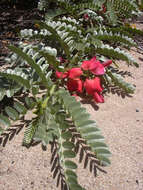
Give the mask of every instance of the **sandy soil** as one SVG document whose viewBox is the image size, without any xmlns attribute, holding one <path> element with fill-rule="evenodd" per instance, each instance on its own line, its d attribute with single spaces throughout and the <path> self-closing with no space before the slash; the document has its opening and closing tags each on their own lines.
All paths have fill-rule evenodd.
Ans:
<svg viewBox="0 0 143 190">
<path fill-rule="evenodd" d="M 111 166 L 104 168 L 106 172 L 97 171 L 97 175 L 95 178 L 93 172 L 90 172 L 90 165 L 87 166 L 87 170 L 83 169 L 83 163 L 80 163 L 77 172 L 79 175 L 79 181 L 87 190 L 143 190 L 143 96 L 143 65 L 141 59 L 143 59 L 142 55 L 133 50 L 131 53 L 137 60 L 141 68 L 127 67 L 125 63 L 121 62 L 120 65 L 123 70 L 126 70 L 132 73 L 132 77 L 127 77 L 126 80 L 131 82 L 136 85 L 136 91 L 133 97 L 127 97 L 123 98 L 120 96 L 111 93 L 105 96 L 105 104 L 100 104 L 98 110 L 94 109 L 91 104 L 83 104 L 91 114 L 92 119 L 95 119 L 100 127 L 112 154 L 111 161 L 112 162 Z M 23 130 L 10 141 L 9 141 L 5 147 L 0 147 L 0 190 L 60 190 L 60 187 L 56 189 L 56 179 L 52 178 L 50 159 L 50 146 L 47 151 L 42 151 L 40 145 L 27 149 L 21 146 L 23 135 Z"/>
</svg>

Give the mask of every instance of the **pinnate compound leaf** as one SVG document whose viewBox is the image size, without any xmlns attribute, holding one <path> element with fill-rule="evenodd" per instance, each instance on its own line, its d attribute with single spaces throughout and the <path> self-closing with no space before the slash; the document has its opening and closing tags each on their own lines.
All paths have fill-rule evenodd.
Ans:
<svg viewBox="0 0 143 190">
<path fill-rule="evenodd" d="M 50 33 L 54 35 L 54 38 L 58 41 L 65 52 L 65 54 L 69 57 L 70 57 L 70 53 L 68 45 L 63 41 L 65 40 L 62 40 L 62 39 L 55 29 L 51 26 L 43 22 L 41 22 L 37 21 L 41 28 L 47 29 Z"/>
<path fill-rule="evenodd" d="M 58 152 L 59 156 L 60 164 L 63 170 L 63 173 L 65 177 L 65 181 L 67 185 L 68 189 L 73 190 L 80 189 L 84 189 L 78 184 L 77 177 L 77 176 L 74 170 L 78 167 L 77 166 L 73 161 L 69 160 L 73 158 L 77 155 L 76 154 L 74 151 L 71 150 L 74 148 L 74 144 L 71 141 L 72 135 L 71 131 L 68 130 L 63 133 L 63 129 L 59 127 L 59 138 L 57 139 L 58 141 L 59 147 Z M 68 125 L 68 122 L 66 120 L 62 122 L 65 123 L 67 122 Z M 59 120 L 58 120 L 59 122 L 61 121 Z"/>
<path fill-rule="evenodd" d="M 108 74 L 110 78 L 111 77 L 113 83 L 121 88 L 127 93 L 129 93 L 133 94 L 135 90 L 135 88 L 132 84 L 125 82 L 122 76 L 116 73 L 111 72 L 113 71 L 107 70 L 107 76 Z"/>
<path fill-rule="evenodd" d="M 87 145 L 89 145 L 92 151 L 93 152 L 94 152 L 97 158 L 102 164 L 104 161 L 104 165 L 108 165 L 110 164 L 110 160 L 108 158 L 111 154 L 104 142 L 104 138 L 101 134 L 100 130 L 97 127 L 97 123 L 89 118 L 89 114 L 83 109 L 82 113 L 74 113 L 76 112 L 70 110 L 74 109 L 73 110 L 78 110 L 82 109 L 81 104 L 78 102 L 77 102 L 75 98 L 70 96 L 70 95 L 66 90 L 62 89 L 59 92 L 59 96 L 62 100 L 64 104 L 65 108 L 70 114 L 78 132 L 79 132 L 82 138 L 86 140 Z M 74 107 L 76 108 L 73 109 L 73 106 Z M 100 147 L 99 145 L 100 143 Z M 96 146 L 97 144 L 97 148 Z"/>
<path fill-rule="evenodd" d="M 20 76 L 14 73 L 12 73 L 0 72 L 0 76 L 2 76 L 15 81 L 21 85 L 25 86 L 26 88 L 30 89 L 30 84 L 28 80 L 23 78 L 23 77 Z M 10 97 L 12 96 L 10 95 L 9 95 Z"/>
<path fill-rule="evenodd" d="M 40 76 L 41 79 L 44 84 L 44 85 L 48 86 L 46 77 L 44 73 L 38 64 L 35 63 L 33 59 L 21 50 L 21 49 L 14 46 L 9 46 L 9 49 L 20 56 L 21 57 L 26 61 L 27 61 L 28 64 L 34 69 L 35 69 L 36 73 Z"/>
<path fill-rule="evenodd" d="M 25 146 L 29 146 L 32 141 L 34 135 L 37 128 L 37 124 L 34 120 L 34 122 L 29 124 L 29 125 L 26 129 L 24 133 L 23 144 Z"/>
</svg>

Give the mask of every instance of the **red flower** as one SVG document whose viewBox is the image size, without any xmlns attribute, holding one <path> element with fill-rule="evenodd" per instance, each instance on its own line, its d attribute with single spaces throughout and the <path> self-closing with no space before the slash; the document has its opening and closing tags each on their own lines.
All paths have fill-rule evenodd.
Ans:
<svg viewBox="0 0 143 190">
<path fill-rule="evenodd" d="M 89 19 L 89 15 L 87 13 L 83 15 L 84 19 L 87 20 Z"/>
<path fill-rule="evenodd" d="M 101 87 L 100 78 L 98 77 L 93 78 L 95 79 L 86 79 L 85 83 L 84 81 L 84 86 L 86 90 L 86 91 L 89 95 L 93 95 L 95 91 L 100 92 L 102 92 L 103 88 Z"/>
<path fill-rule="evenodd" d="M 66 63 L 68 61 L 62 57 L 59 57 L 60 63 L 63 64 L 61 63 Z"/>
<path fill-rule="evenodd" d="M 68 76 L 68 72 L 63 72 L 65 73 L 57 71 L 56 72 L 56 77 L 62 79 L 66 78 Z"/>
<path fill-rule="evenodd" d="M 94 66 L 96 61 L 96 56 L 92 58 L 92 59 L 84 61 L 83 62 L 81 66 L 82 69 L 85 70 L 89 70 L 93 69 Z"/>
<path fill-rule="evenodd" d="M 112 60 L 108 60 L 104 62 L 101 64 L 105 67 L 109 66 L 112 62 Z"/>
<path fill-rule="evenodd" d="M 94 100 L 98 103 L 102 103 L 104 102 L 104 98 L 103 97 L 100 93 L 102 92 L 103 88 L 102 88 L 100 83 L 100 79 L 99 77 L 95 77 L 95 78 L 90 80 L 88 79 L 87 78 L 84 84 L 84 88 L 85 86 L 86 91 L 88 94 L 93 96 Z"/>
<path fill-rule="evenodd" d="M 76 91 L 77 92 L 82 93 L 82 85 L 83 87 L 82 82 L 80 79 L 73 80 L 75 79 L 69 79 L 67 82 L 67 87 L 70 92 Z"/>
<path fill-rule="evenodd" d="M 76 79 L 80 77 L 83 73 L 81 69 L 79 68 L 73 68 L 68 71 L 69 73 L 68 77 L 71 79 Z"/>
<path fill-rule="evenodd" d="M 103 68 L 111 64 L 112 62 L 112 60 L 109 60 L 105 62 L 104 62 L 102 65 L 98 59 L 97 61 L 95 55 L 92 59 L 85 61 L 84 60 L 81 66 L 82 69 L 85 70 L 90 70 L 93 74 L 98 75 L 103 75 L 105 72 L 105 68 Z"/>
<path fill-rule="evenodd" d="M 106 8 L 104 4 L 102 6 L 102 12 L 105 13 L 106 12 Z"/>
<path fill-rule="evenodd" d="M 82 69 L 85 70 L 90 70 L 93 74 L 98 75 L 103 75 L 105 72 L 104 66 L 99 62 L 101 61 L 96 60 L 96 57 L 93 57 L 92 59 L 85 61 L 84 60 L 81 66 Z"/>
</svg>

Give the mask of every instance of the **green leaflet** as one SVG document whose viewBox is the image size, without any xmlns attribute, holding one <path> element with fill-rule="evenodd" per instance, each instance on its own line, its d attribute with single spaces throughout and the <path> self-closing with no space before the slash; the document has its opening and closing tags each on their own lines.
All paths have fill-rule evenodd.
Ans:
<svg viewBox="0 0 143 190">
<path fill-rule="evenodd" d="M 66 141 L 64 142 L 63 142 L 62 146 L 66 149 L 70 149 L 74 148 L 74 144 L 72 142 Z"/>
<path fill-rule="evenodd" d="M 74 152 L 70 150 L 66 150 L 63 152 L 64 158 L 74 158 L 76 156 L 75 152 Z"/>
<path fill-rule="evenodd" d="M 36 142 L 37 141 L 43 142 L 42 143 L 45 147 L 48 143 L 49 145 L 50 140 L 52 143 L 53 139 L 53 132 L 55 132 L 51 129 L 52 130 L 47 130 L 47 126 L 41 124 L 40 126 L 40 123 L 36 131 L 36 132 L 33 137 L 33 138 Z"/>
<path fill-rule="evenodd" d="M 58 126 L 55 120 L 55 116 L 49 111 L 51 111 L 49 107 L 50 107 L 50 104 L 48 108 L 48 106 L 43 109 L 42 114 L 38 111 L 36 112 L 38 113 L 37 120 L 37 126 L 34 136 L 33 134 L 33 138 L 37 143 L 37 141 L 39 142 L 43 142 L 41 143 L 45 146 L 48 146 L 46 145 L 50 143 L 48 142 L 53 142 L 54 137 L 58 137 L 58 129 L 57 131 Z M 39 108 L 40 110 L 40 107 Z"/>
<path fill-rule="evenodd" d="M 5 108 L 5 110 L 7 114 L 11 119 L 15 121 L 15 120 L 19 119 L 19 115 L 18 112 L 14 109 L 8 106 Z"/>
<path fill-rule="evenodd" d="M 108 20 L 110 24 L 115 25 L 117 25 L 118 18 L 116 13 L 112 2 L 108 1 L 107 2 L 107 6 L 106 4 L 107 8 L 107 12 L 106 15 Z"/>
<path fill-rule="evenodd" d="M 77 167 L 77 166 L 73 161 L 67 160 L 66 159 L 65 164 L 66 168 L 69 169 L 76 169 Z"/>
<path fill-rule="evenodd" d="M 26 104 L 28 108 L 33 109 L 36 103 L 33 99 L 32 97 L 26 97 L 25 100 Z"/>
<path fill-rule="evenodd" d="M 9 127 L 10 126 L 10 122 L 8 118 L 5 116 L 1 114 L 0 117 L 0 123 L 5 126 Z"/>
<path fill-rule="evenodd" d="M 14 102 L 14 108 L 21 114 L 25 114 L 27 110 L 25 106 L 18 102 Z"/>
<path fill-rule="evenodd" d="M 64 132 L 63 132 L 61 136 L 62 136 L 63 139 L 68 140 L 72 137 L 71 133 L 68 131 Z"/>
</svg>

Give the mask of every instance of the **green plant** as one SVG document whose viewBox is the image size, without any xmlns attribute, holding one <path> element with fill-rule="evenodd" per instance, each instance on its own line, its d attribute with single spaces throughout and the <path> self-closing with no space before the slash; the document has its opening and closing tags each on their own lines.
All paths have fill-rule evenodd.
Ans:
<svg viewBox="0 0 143 190">
<path fill-rule="evenodd" d="M 78 182 L 75 170 L 78 166 L 72 159 L 77 155 L 78 151 L 76 151 L 78 145 L 86 147 L 84 151 L 101 166 L 105 166 L 110 164 L 109 158 L 111 154 L 95 121 L 91 120 L 90 116 L 82 106 L 80 102 L 75 99 L 72 95 L 75 91 L 79 95 L 86 95 L 85 90 L 93 97 L 95 94 L 89 92 L 85 83 L 87 79 L 91 82 L 95 78 L 102 82 L 102 88 L 99 84 L 98 88 L 92 90 L 103 98 L 104 92 L 112 85 L 118 86 L 125 94 L 134 93 L 135 87 L 131 84 L 125 82 L 122 76 L 117 72 L 116 67 L 120 67 L 115 60 L 124 60 L 129 66 L 132 65 L 138 67 L 137 63 L 125 49 L 129 50 L 133 46 L 137 47 L 135 42 L 127 27 L 124 27 L 122 22 L 123 14 L 123 10 L 127 10 L 126 17 L 129 18 L 129 11 L 139 12 L 132 0 L 127 8 L 127 1 L 120 1 L 120 5 L 117 1 L 77 1 L 60 1 L 40 1 L 40 3 L 45 3 L 44 8 L 47 6 L 48 12 L 45 17 L 45 22 L 36 21 L 37 30 L 29 29 L 22 30 L 20 34 L 22 39 L 26 39 L 29 43 L 20 42 L 18 47 L 11 46 L 9 47 L 12 52 L 6 60 L 10 64 L 11 68 L 0 73 L 0 79 L 5 85 L 1 87 L 0 100 L 7 96 L 13 98 L 12 106 L 8 105 L 1 111 L 0 120 L 1 125 L 0 132 L 2 135 L 9 130 L 12 122 L 23 119 L 28 111 L 32 112 L 33 116 L 25 129 L 23 145 L 28 147 L 34 142 L 41 142 L 44 147 L 49 143 L 54 146 L 56 153 L 56 167 L 54 172 L 59 174 L 58 179 L 61 178 L 62 187 L 73 190 L 80 189 L 84 189 Z M 83 81 L 85 89 L 80 92 L 75 89 L 71 92 L 66 83 L 71 79 Z M 83 73 L 75 78 L 70 78 L 69 73 L 74 68 Z M 83 66 L 83 62 L 94 63 L 95 68 L 85 69 Z M 113 64 L 107 68 L 103 66 L 109 58 L 112 59 Z M 65 77 L 56 78 L 56 71 L 62 76 L 67 72 L 69 74 Z M 96 72 L 96 67 L 101 72 Z M 131 30 L 135 33 L 140 31 Z M 118 13 L 115 9 L 119 9 Z M 98 102 L 96 96 L 95 101 Z M 54 2 L 54 9 L 52 7 Z M 111 8 L 115 10 L 108 10 Z M 111 18 L 115 15 L 114 19 Z"/>
<path fill-rule="evenodd" d="M 5 107 L 5 111 L 10 120 L 3 114 L 1 114 L 0 119 L 1 123 L 8 127 L 3 131 L 7 131 L 9 129 L 11 121 L 15 121 L 19 119 L 26 114 L 27 110 L 33 109 L 34 116 L 25 131 L 23 142 L 24 146 L 28 146 L 31 144 L 32 140 L 40 142 L 45 146 L 51 142 L 56 143 L 57 149 L 57 154 L 59 159 L 59 163 L 62 168 L 62 173 L 65 177 L 66 183 L 69 189 L 84 189 L 77 183 L 77 177 L 74 170 L 77 166 L 71 159 L 77 155 L 74 151 L 75 144 L 71 141 L 75 133 L 80 135 L 83 139 L 85 144 L 87 144 L 89 149 L 95 154 L 101 165 L 106 165 L 110 164 L 109 158 L 110 154 L 107 146 L 104 142 L 104 138 L 101 134 L 94 121 L 90 119 L 90 115 L 86 112 L 85 108 L 82 108 L 81 104 L 64 89 L 53 83 L 50 78 L 50 73 L 47 71 L 48 77 L 46 77 L 43 67 L 36 64 L 32 58 L 18 48 L 10 46 L 10 49 L 14 52 L 21 56 L 24 61 L 25 59 L 31 67 L 39 76 L 39 80 L 37 81 L 28 80 L 28 74 L 27 76 L 9 69 L 5 72 L 0 73 L 1 76 L 11 79 L 15 81 L 28 90 L 32 96 L 29 98 L 27 97 L 21 102 L 17 99 L 14 101 L 13 108 L 9 106 Z M 42 98 L 38 97 L 40 85 L 45 86 Z M 47 59 L 50 63 L 50 64 L 54 65 L 54 62 L 51 62 L 50 55 Z"/>
</svg>

